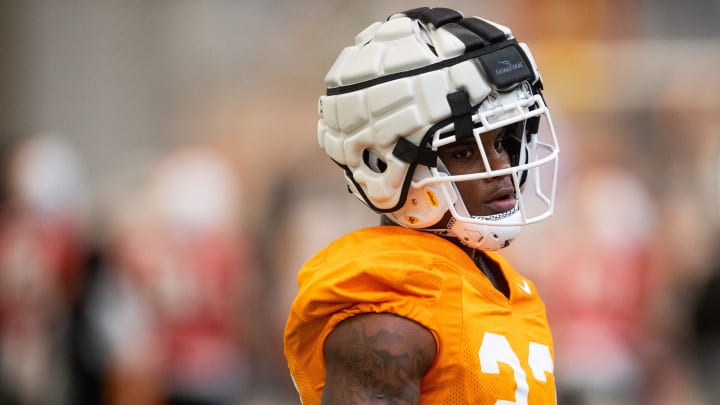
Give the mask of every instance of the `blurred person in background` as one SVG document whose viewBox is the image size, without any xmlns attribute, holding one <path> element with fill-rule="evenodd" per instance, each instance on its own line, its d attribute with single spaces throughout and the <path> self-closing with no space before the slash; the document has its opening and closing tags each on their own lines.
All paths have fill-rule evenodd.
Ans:
<svg viewBox="0 0 720 405">
<path fill-rule="evenodd" d="M 706 402 L 710 404 L 720 403 L 720 387 L 717 383 L 720 379 L 720 254 L 715 252 L 716 259 L 708 266 L 710 272 L 705 284 L 698 289 L 698 293 L 692 309 L 692 316 L 694 360 L 697 365 L 696 376 L 698 387 Z M 720 236 L 715 238 L 720 241 Z"/>
<path fill-rule="evenodd" d="M 83 165 L 72 145 L 63 137 L 52 134 L 34 134 L 5 139 L 2 163 L 2 200 L 0 204 L 0 404 L 55 404 L 78 403 L 77 389 L 72 378 L 74 366 L 72 355 L 73 335 L 72 324 L 73 312 L 83 292 L 83 280 L 88 251 L 86 220 L 87 196 L 84 181 Z"/>
<path fill-rule="evenodd" d="M 292 384 L 283 352 L 282 334 L 287 318 L 287 312 L 297 291 L 297 269 L 328 242 L 335 239 L 352 230 L 377 223 L 377 214 L 343 193 L 336 192 L 344 185 L 344 180 L 333 171 L 327 170 L 328 161 L 316 158 L 316 147 L 302 152 L 298 158 L 289 161 L 270 192 L 272 197 L 261 234 L 261 239 L 271 241 L 260 246 L 262 264 L 264 278 L 266 302 L 264 303 L 268 317 L 263 325 L 265 336 L 273 336 L 276 350 L 265 350 L 264 359 L 255 369 L 264 373 L 269 388 L 265 390 L 268 394 L 282 395 L 287 404 L 297 404 L 297 392 Z M 276 254 L 277 246 L 283 246 L 283 255 Z M 312 235 L 307 233 L 312 229 Z"/>
<path fill-rule="evenodd" d="M 542 242 L 540 249 L 548 249 L 553 246 L 563 246 L 563 254 L 550 254 L 543 259 L 543 277 L 538 283 L 547 294 L 546 302 L 556 344 L 563 349 L 556 358 L 556 375 L 561 383 L 558 388 L 560 402 L 570 404 L 628 404 L 643 403 L 642 391 L 646 381 L 646 371 L 643 367 L 649 350 L 647 333 L 650 302 L 657 289 L 652 276 L 652 246 L 655 233 L 655 204 L 644 184 L 631 172 L 616 166 L 590 165 L 576 174 L 569 205 L 571 231 L 555 232 Z"/>
<path fill-rule="evenodd" d="M 542 82 L 528 47 L 517 42 L 508 27 L 446 8 L 421 8 L 391 15 L 386 22 L 375 22 L 356 36 L 355 44 L 344 49 L 325 78 L 328 89 L 319 104 L 318 139 L 321 147 L 344 172 L 349 190 L 380 216 L 383 225 L 354 231 L 333 242 L 305 264 L 299 274 L 299 291 L 293 303 L 285 329 L 285 356 L 303 404 L 399 402 L 405 403 L 538 404 L 555 403 L 554 348 L 542 301 L 534 284 L 515 270 L 497 251 L 510 244 L 524 225 L 550 217 L 554 207 L 558 149 L 554 129 L 541 94 Z"/>
<path fill-rule="evenodd" d="M 720 245 L 720 129 L 720 86 L 713 80 L 699 92 L 692 91 L 691 78 L 703 75 L 693 63 L 676 69 L 666 81 L 655 100 L 656 110 L 652 116 L 651 127 L 657 147 L 656 157 L 666 176 L 661 176 L 662 227 L 673 231 L 659 234 L 657 251 L 659 256 L 660 280 L 664 286 L 662 306 L 658 312 L 652 337 L 663 342 L 662 350 L 656 354 L 653 366 L 657 385 L 667 388 L 656 397 L 665 400 L 672 395 L 688 403 L 686 391 L 696 392 L 697 404 L 720 404 L 720 311 L 719 293 L 720 283 L 720 257 L 718 249 Z"/>
<path fill-rule="evenodd" d="M 107 350 L 108 366 L 106 399 L 109 404 L 232 404 L 250 390 L 249 329 L 254 311 L 252 295 L 256 288 L 249 243 L 241 225 L 241 184 L 230 162 L 218 152 L 208 147 L 188 147 L 170 154 L 155 165 L 147 182 L 119 213 L 109 248 L 104 278 L 91 301 L 94 322 Z"/>
<path fill-rule="evenodd" d="M 694 360 L 697 365 L 696 376 L 699 389 L 707 403 L 720 403 L 720 385 L 716 383 L 720 380 L 720 252 L 717 248 L 720 243 L 720 139 L 715 131 L 709 130 L 707 134 L 708 139 L 714 139 L 714 144 L 701 146 L 709 156 L 706 162 L 705 170 L 708 181 L 707 186 L 709 206 L 708 211 L 715 212 L 714 222 L 708 233 L 710 251 L 705 262 L 704 277 L 701 283 L 697 288 L 691 306 L 693 336 Z"/>
</svg>

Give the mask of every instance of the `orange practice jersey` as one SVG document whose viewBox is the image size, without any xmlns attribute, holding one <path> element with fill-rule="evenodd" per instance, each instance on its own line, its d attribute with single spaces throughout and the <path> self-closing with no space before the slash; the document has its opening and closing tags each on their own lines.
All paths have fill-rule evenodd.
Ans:
<svg viewBox="0 0 720 405">
<path fill-rule="evenodd" d="M 323 346 L 328 335 L 340 321 L 361 313 L 391 313 L 414 320 L 428 329 L 435 337 L 437 348 L 436 358 L 421 382 L 421 404 L 472 404 L 476 405 L 513 404 L 556 404 L 553 370 L 553 345 L 543 303 L 532 283 L 520 275 L 497 253 L 487 253 L 500 267 L 510 287 L 510 299 L 496 289 L 462 250 L 447 240 L 431 234 L 395 226 L 382 226 L 355 231 L 335 241 L 306 263 L 299 273 L 299 292 L 292 306 L 285 332 L 285 353 L 291 373 L 304 405 L 320 404 L 325 378 Z"/>
</svg>

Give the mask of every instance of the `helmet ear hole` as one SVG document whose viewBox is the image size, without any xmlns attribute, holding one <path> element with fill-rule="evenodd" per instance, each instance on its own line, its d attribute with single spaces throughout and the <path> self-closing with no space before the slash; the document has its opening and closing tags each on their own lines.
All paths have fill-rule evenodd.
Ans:
<svg viewBox="0 0 720 405">
<path fill-rule="evenodd" d="M 384 173 L 387 169 L 387 161 L 383 160 L 380 154 L 374 150 L 370 149 L 365 149 L 363 152 L 363 160 L 366 166 L 368 166 L 373 172 L 380 173 Z"/>
</svg>

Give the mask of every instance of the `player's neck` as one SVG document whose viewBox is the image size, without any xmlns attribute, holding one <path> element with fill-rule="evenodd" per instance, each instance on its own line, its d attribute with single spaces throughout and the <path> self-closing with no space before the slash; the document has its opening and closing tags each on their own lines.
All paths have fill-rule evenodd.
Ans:
<svg viewBox="0 0 720 405">
<path fill-rule="evenodd" d="M 473 249 L 469 254 L 476 266 L 489 280 L 495 288 L 499 291 L 508 299 L 510 294 L 508 282 L 496 262 L 490 259 L 483 251 L 477 249 Z"/>
</svg>

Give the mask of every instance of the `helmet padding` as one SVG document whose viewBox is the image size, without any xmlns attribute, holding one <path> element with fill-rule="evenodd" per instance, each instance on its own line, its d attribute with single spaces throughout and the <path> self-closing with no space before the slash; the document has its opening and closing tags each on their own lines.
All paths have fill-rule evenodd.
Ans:
<svg viewBox="0 0 720 405">
<path fill-rule="evenodd" d="M 449 212 L 458 212 L 455 206 L 464 206 L 453 184 L 441 178 L 447 174 L 438 169 L 437 150 L 433 142 L 438 131 L 453 130 L 457 137 L 475 137 L 479 126 L 484 131 L 499 123 L 513 124 L 534 119 L 547 109 L 537 104 L 542 82 L 529 49 L 515 40 L 509 28 L 478 17 L 465 18 L 459 11 L 443 8 L 420 8 L 392 15 L 384 22 L 373 23 L 356 36 L 354 44 L 343 49 L 326 76 L 327 92 L 319 101 L 318 141 L 322 149 L 344 170 L 349 190 L 369 207 L 405 227 L 424 229 L 435 225 Z M 515 162 L 520 162 L 526 143 L 518 138 L 513 146 Z"/>
</svg>

